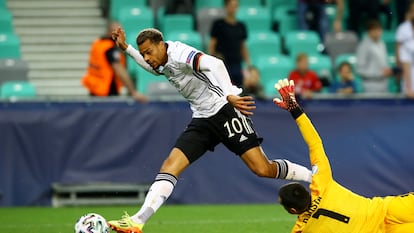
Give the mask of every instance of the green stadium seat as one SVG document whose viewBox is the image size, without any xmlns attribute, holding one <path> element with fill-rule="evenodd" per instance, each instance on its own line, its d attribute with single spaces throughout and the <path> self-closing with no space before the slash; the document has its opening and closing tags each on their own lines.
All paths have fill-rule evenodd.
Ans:
<svg viewBox="0 0 414 233">
<path fill-rule="evenodd" d="M 152 27 L 154 26 L 154 22 L 153 13 L 149 8 L 145 7 L 133 8 L 125 7 L 120 10 L 121 14 L 119 19 L 119 23 L 121 24 L 125 31 L 127 35 L 128 36 L 132 34 L 136 37 L 139 32 L 143 29 Z"/>
<path fill-rule="evenodd" d="M 0 59 L 7 58 L 21 58 L 20 44 L 20 40 L 18 36 L 16 34 L 12 33 L 0 33 Z"/>
<path fill-rule="evenodd" d="M 128 7 L 129 8 L 137 8 L 146 7 L 146 0 L 110 0 L 110 18 L 113 20 L 119 20 L 119 18 L 122 14 L 121 9 L 124 8 Z"/>
<path fill-rule="evenodd" d="M 195 8 L 197 13 L 199 9 L 205 8 L 222 8 L 224 5 L 224 1 L 222 0 L 195 0 Z"/>
<path fill-rule="evenodd" d="M 9 10 L 5 9 L 2 9 L 0 6 L 0 33 L 10 33 L 14 32 L 13 25 L 13 19 L 12 15 Z"/>
<path fill-rule="evenodd" d="M 176 14 L 172 15 L 166 14 L 162 19 L 161 28 L 164 34 L 167 34 L 173 32 L 186 32 L 193 31 L 194 29 L 194 20 L 192 16 L 193 15 L 185 14 Z"/>
<path fill-rule="evenodd" d="M 392 31 L 384 30 L 382 35 L 382 39 L 384 42 L 386 46 L 387 52 L 389 54 L 394 54 L 395 52 L 395 47 L 396 43 L 395 36 L 395 31 Z"/>
<path fill-rule="evenodd" d="M 142 68 L 138 68 L 136 74 L 136 88 L 140 93 L 147 94 L 148 86 L 152 83 L 158 83 L 160 82 L 169 83 L 165 76 L 162 75 L 158 76 L 152 74 L 148 72 Z"/>
<path fill-rule="evenodd" d="M 271 30 L 271 17 L 269 8 L 263 7 L 239 7 L 239 9 L 237 15 L 238 19 L 239 19 L 245 23 L 249 32 L 262 31 L 267 31 Z"/>
<path fill-rule="evenodd" d="M 290 56 L 294 57 L 299 53 L 315 54 L 320 52 L 319 47 L 321 42 L 319 37 L 317 33 L 313 31 L 291 31 L 286 33 L 285 40 L 285 47 L 288 52 L 289 52 Z"/>
<path fill-rule="evenodd" d="M 261 82 L 264 88 L 265 94 L 269 97 L 275 96 L 277 93 L 274 88 L 274 84 L 281 79 L 287 78 L 289 74 L 294 68 L 294 64 L 291 58 L 287 56 L 283 55 L 273 55 L 275 56 L 261 57 L 257 62 L 257 66 L 260 72 Z"/>
<path fill-rule="evenodd" d="M 291 0 L 265 0 L 265 5 L 271 9 L 272 11 L 279 7 L 286 7 L 295 8 L 297 3 L 297 1 Z"/>
<path fill-rule="evenodd" d="M 126 53 L 126 64 L 128 72 L 129 73 L 131 77 L 135 77 L 138 69 L 141 69 L 137 63 L 136 64 L 135 60 L 128 55 Z M 132 35 L 127 34 L 127 43 L 129 44 L 137 49 L 136 40 L 137 35 L 130 34 Z"/>
<path fill-rule="evenodd" d="M 248 47 L 251 58 L 253 62 L 253 63 L 257 60 L 262 56 L 269 56 L 274 55 L 281 54 L 281 39 L 279 35 L 271 31 L 267 32 L 252 33 L 250 34 L 246 42 Z"/>
<path fill-rule="evenodd" d="M 186 32 L 173 32 L 165 34 L 165 36 L 164 36 L 166 40 L 177 41 L 179 41 L 189 45 L 201 51 L 203 50 L 203 47 L 202 38 L 200 34 L 200 33 L 193 31 L 190 31 Z"/>
<path fill-rule="evenodd" d="M 29 82 L 21 81 L 16 81 L 14 82 L 6 82 L 2 84 L 0 91 L 0 95 L 2 98 L 19 97 L 35 97 L 36 95 L 36 90 L 33 84 Z"/>
<path fill-rule="evenodd" d="M 7 2 L 6 1 L 8 0 L 0 0 L 0 9 L 7 9 Z"/>
<path fill-rule="evenodd" d="M 389 88 L 388 88 L 390 93 L 398 93 L 400 90 L 400 81 L 394 77 L 391 77 L 387 80 L 389 80 Z M 394 54 L 388 56 L 388 63 L 390 67 L 395 67 L 396 65 L 396 58 Z"/>
<path fill-rule="evenodd" d="M 332 68 L 332 62 L 330 57 L 326 55 L 314 54 L 308 56 L 309 64 L 309 68 L 317 73 L 318 77 L 322 78 L 323 77 L 327 78 L 331 81 L 333 81 Z"/>
<path fill-rule="evenodd" d="M 293 30 L 297 30 L 298 26 L 297 12 L 295 7 L 289 6 L 282 6 L 275 8 L 272 15 L 272 19 L 273 23 L 277 25 L 277 30 L 282 36 L 286 35 L 286 33 Z"/>
<path fill-rule="evenodd" d="M 261 5 L 261 0 L 239 0 L 239 6 L 243 7 L 248 6 L 260 7 Z"/>
</svg>

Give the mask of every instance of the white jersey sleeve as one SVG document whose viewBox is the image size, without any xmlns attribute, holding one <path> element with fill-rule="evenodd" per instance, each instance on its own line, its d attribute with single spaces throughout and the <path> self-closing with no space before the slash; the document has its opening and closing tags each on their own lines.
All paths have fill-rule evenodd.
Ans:
<svg viewBox="0 0 414 233">
<path fill-rule="evenodd" d="M 175 46 L 180 46 L 180 49 L 175 51 L 181 51 L 181 53 L 176 55 L 176 58 L 179 62 L 187 64 L 190 68 L 196 72 L 209 72 L 212 74 L 207 76 L 213 84 L 217 84 L 222 90 L 225 98 L 229 95 L 239 95 L 242 90 L 232 85 L 230 77 L 224 64 L 222 61 L 212 56 L 203 53 L 196 49 L 192 47 L 176 41 Z"/>
<path fill-rule="evenodd" d="M 161 75 L 157 72 L 146 62 L 145 61 L 141 54 L 140 54 L 138 50 L 136 50 L 133 46 L 129 45 L 128 46 L 126 50 L 124 51 L 137 62 L 136 63 L 149 72 L 155 75 Z"/>
</svg>

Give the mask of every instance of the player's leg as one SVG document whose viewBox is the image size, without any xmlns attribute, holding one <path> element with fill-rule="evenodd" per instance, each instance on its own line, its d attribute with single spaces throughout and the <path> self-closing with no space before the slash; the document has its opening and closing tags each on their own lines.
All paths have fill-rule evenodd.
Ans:
<svg viewBox="0 0 414 233">
<path fill-rule="evenodd" d="M 122 232 L 129 233 L 134 232 L 141 233 L 137 229 L 141 230 L 143 226 L 149 219 L 162 205 L 168 198 L 173 191 L 179 175 L 193 162 L 200 158 L 207 150 L 211 150 L 219 143 L 211 135 L 209 131 L 204 128 L 205 123 L 203 119 L 193 119 L 184 132 L 180 136 L 168 157 L 161 166 L 160 171 L 156 177 L 154 182 L 151 186 L 149 191 L 141 208 L 138 212 L 131 217 L 127 216 L 120 220 L 107 222 L 118 232 Z M 129 230 L 130 226 L 133 226 L 134 231 Z"/>
<path fill-rule="evenodd" d="M 395 233 L 412 232 L 414 228 L 414 193 L 410 193 L 402 195 L 393 197 L 387 197 L 390 201 L 388 207 L 385 221 L 387 230 L 386 232 Z M 407 229 L 411 229 L 411 231 L 407 231 Z"/>
<path fill-rule="evenodd" d="M 258 137 L 253 127 L 251 120 L 242 114 L 232 106 L 229 104 L 222 108 L 219 113 L 210 120 L 211 126 L 215 128 L 215 132 L 221 139 L 224 145 L 230 150 L 241 157 L 245 164 L 256 174 L 261 177 L 277 178 L 311 182 L 311 171 L 305 167 L 292 163 L 287 160 L 269 160 L 260 146 L 262 139 Z"/>
<path fill-rule="evenodd" d="M 251 171 L 253 171 L 257 176 L 264 177 L 282 179 L 302 181 L 311 182 L 311 171 L 305 167 L 291 162 L 287 160 L 281 159 L 271 161 L 267 157 L 260 146 L 256 146 L 248 150 L 241 155 L 241 158 Z"/>
<path fill-rule="evenodd" d="M 108 223 L 111 228 L 118 232 L 129 233 L 140 233 L 144 225 L 155 212 L 161 207 L 171 194 L 177 182 L 177 177 L 188 167 L 190 163 L 188 159 L 180 149 L 174 147 L 168 157 L 164 162 L 161 168 L 147 194 L 144 202 L 141 208 L 137 213 L 130 217 L 126 214 L 121 220 L 117 220 L 109 221 Z"/>
</svg>

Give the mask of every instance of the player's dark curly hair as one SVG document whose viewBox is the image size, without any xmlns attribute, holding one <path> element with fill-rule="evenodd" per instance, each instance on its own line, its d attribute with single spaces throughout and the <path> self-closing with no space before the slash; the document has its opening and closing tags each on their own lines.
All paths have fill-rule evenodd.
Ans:
<svg viewBox="0 0 414 233">
<path fill-rule="evenodd" d="M 297 214 L 300 214 L 304 212 L 310 207 L 311 201 L 311 196 L 304 186 L 298 183 L 289 183 L 289 184 L 282 186 L 279 191 L 280 202 L 289 213 L 292 208 L 296 210 Z"/>
<path fill-rule="evenodd" d="M 136 39 L 136 42 L 138 46 L 145 42 L 147 39 L 151 41 L 153 43 L 158 43 L 164 40 L 162 32 L 154 28 L 149 28 L 141 31 L 138 35 Z"/>
</svg>

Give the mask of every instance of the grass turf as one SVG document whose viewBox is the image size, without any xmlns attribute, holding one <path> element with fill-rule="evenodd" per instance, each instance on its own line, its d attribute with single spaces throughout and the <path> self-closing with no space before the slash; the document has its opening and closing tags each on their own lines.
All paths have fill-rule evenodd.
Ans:
<svg viewBox="0 0 414 233">
<path fill-rule="evenodd" d="M 231 233 L 235 232 L 252 233 L 279 233 L 290 232 L 296 217 L 287 214 L 281 206 L 277 205 L 168 205 L 161 208 L 146 225 L 144 229 L 144 233 L 192 233 L 196 232 L 203 233 Z M 107 219 L 119 219 L 125 210 L 132 214 L 138 209 L 134 206 L 93 207 L 37 208 L 0 208 L 0 222 L 2 226 L 2 232 L 10 233 L 14 232 L 25 233 L 74 233 L 73 226 L 77 219 L 82 215 L 89 212 L 94 212 L 102 215 Z"/>
</svg>

